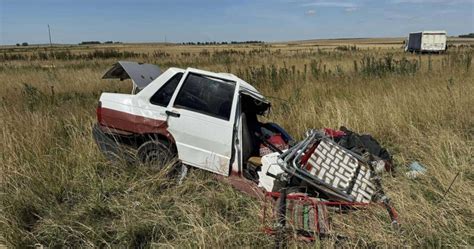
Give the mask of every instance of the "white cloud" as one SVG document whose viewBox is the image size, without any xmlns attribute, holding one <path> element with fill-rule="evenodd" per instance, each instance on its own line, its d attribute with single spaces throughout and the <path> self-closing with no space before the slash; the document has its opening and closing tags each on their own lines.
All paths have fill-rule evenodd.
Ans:
<svg viewBox="0 0 474 249">
<path fill-rule="evenodd" d="M 346 1 L 314 1 L 316 2 L 312 2 L 303 4 L 301 5 L 306 7 L 310 6 L 327 7 L 346 8 L 356 8 L 357 6 L 355 3 Z"/>
<path fill-rule="evenodd" d="M 452 5 L 454 4 L 469 3 L 474 4 L 474 0 L 393 0 L 390 2 L 397 4 L 448 4 Z"/>
<path fill-rule="evenodd" d="M 316 11 L 312 9 L 307 11 L 306 10 L 305 15 L 312 16 L 316 14 Z"/>
</svg>

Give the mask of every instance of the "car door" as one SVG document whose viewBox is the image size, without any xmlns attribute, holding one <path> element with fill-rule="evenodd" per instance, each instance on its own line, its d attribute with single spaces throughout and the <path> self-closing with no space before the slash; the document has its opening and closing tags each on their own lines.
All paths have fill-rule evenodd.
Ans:
<svg viewBox="0 0 474 249">
<path fill-rule="evenodd" d="M 168 115 L 168 130 L 173 136 L 175 140 L 179 158 L 183 163 L 223 175 L 229 175 L 229 168 L 232 156 L 232 144 L 234 119 L 236 108 L 237 89 L 236 82 L 225 78 L 220 75 L 195 69 L 188 69 L 183 76 L 183 78 L 173 96 L 166 112 Z"/>
</svg>

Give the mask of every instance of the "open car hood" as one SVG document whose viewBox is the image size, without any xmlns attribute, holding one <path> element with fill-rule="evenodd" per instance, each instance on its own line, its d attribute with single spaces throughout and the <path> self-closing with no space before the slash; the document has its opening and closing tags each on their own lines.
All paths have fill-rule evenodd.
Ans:
<svg viewBox="0 0 474 249">
<path fill-rule="evenodd" d="M 141 90 L 158 77 L 162 73 L 159 67 L 155 65 L 149 64 L 140 63 L 128 61 L 120 61 L 116 63 L 107 71 L 102 78 L 105 79 L 121 79 L 119 80 L 131 79 L 135 87 Z"/>
</svg>

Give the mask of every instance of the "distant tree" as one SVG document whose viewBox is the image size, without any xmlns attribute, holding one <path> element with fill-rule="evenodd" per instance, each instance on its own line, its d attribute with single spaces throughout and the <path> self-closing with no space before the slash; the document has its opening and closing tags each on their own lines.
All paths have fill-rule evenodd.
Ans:
<svg viewBox="0 0 474 249">
<path fill-rule="evenodd" d="M 86 45 L 97 44 L 101 44 L 101 42 L 99 41 L 82 41 L 82 42 L 78 44 L 80 45 Z"/>
<path fill-rule="evenodd" d="M 104 44 L 113 44 L 115 42 L 111 41 L 105 41 Z"/>
<path fill-rule="evenodd" d="M 23 46 L 27 46 L 30 45 L 26 42 L 23 42 L 22 45 Z"/>
<path fill-rule="evenodd" d="M 474 38 L 474 33 L 471 33 L 467 34 L 459 35 L 460 38 Z"/>
<path fill-rule="evenodd" d="M 197 42 L 183 42 L 180 44 L 185 45 L 218 45 L 237 44 L 264 44 L 264 42 L 262 41 L 254 40 L 250 40 L 248 41 L 229 41 L 231 42 L 225 41 L 220 41 L 222 42 L 216 41 Z"/>
<path fill-rule="evenodd" d="M 21 44 L 20 43 L 16 43 L 16 46 L 21 46 Z"/>
</svg>

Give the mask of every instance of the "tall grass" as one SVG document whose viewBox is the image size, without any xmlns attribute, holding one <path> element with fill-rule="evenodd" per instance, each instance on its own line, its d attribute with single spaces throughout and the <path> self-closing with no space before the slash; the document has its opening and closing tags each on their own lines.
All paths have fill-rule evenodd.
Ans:
<svg viewBox="0 0 474 249">
<path fill-rule="evenodd" d="M 438 56 L 408 56 L 392 50 L 370 51 L 355 49 L 296 51 L 294 46 L 273 48 L 269 47 L 201 48 L 164 46 L 136 52 L 142 60 L 163 66 L 192 66 L 215 71 L 229 71 L 255 85 L 273 101 L 273 109 L 266 119 L 279 123 L 298 138 L 309 128 L 337 127 L 344 125 L 357 131 L 371 133 L 395 155 L 396 171 L 393 176 L 383 175 L 383 184 L 400 214 L 401 231 L 393 231 L 383 210 L 372 209 L 343 214 L 332 214 L 336 233 L 349 237 L 342 245 L 355 246 L 411 246 L 415 247 L 470 246 L 474 244 L 473 214 L 474 186 L 473 160 L 474 110 L 474 75 L 472 71 L 472 50 L 462 49 Z M 100 81 L 100 75 L 115 61 L 115 57 L 80 57 L 94 51 L 71 52 L 70 60 L 49 57 L 46 64 L 40 59 L 8 57 L 0 67 L 0 107 L 2 136 L 1 157 L 1 196 L 0 223 L 4 244 L 14 247 L 24 247 L 39 244 L 46 246 L 116 247 L 120 245 L 134 247 L 151 246 L 174 247 L 273 247 L 273 239 L 262 232 L 260 223 L 261 211 L 259 202 L 214 179 L 210 173 L 193 170 L 181 186 L 168 181 L 161 172 L 152 172 L 143 167 L 108 163 L 96 147 L 91 136 L 91 127 L 95 120 L 94 110 L 101 91 L 128 92 L 128 82 Z M 427 167 L 427 174 L 415 180 L 405 178 L 406 165 L 415 159 Z M 330 237 L 328 241 L 318 241 L 315 245 L 334 246 L 335 240 Z M 446 196 L 445 191 L 458 171 L 460 175 Z"/>
</svg>

